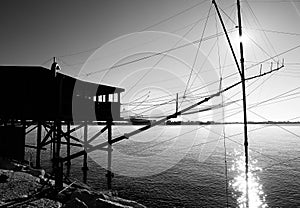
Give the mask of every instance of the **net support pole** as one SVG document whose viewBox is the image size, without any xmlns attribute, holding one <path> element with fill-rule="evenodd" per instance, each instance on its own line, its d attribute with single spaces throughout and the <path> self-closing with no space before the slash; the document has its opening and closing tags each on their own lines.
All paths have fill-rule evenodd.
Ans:
<svg viewBox="0 0 300 208">
<path fill-rule="evenodd" d="M 249 161 L 248 157 L 248 137 L 247 132 L 248 134 L 247 125 L 247 111 L 246 92 L 245 74 L 244 59 L 243 41 L 242 24 L 241 9 L 240 4 L 240 0 L 237 0 L 237 4 L 238 22 L 239 33 L 240 47 L 240 55 L 241 75 L 242 86 L 243 106 L 243 114 L 244 134 L 244 141 L 245 161 L 245 172 L 246 192 L 246 207 L 249 207 L 249 195 L 248 176 L 249 169 L 248 165 Z"/>
</svg>

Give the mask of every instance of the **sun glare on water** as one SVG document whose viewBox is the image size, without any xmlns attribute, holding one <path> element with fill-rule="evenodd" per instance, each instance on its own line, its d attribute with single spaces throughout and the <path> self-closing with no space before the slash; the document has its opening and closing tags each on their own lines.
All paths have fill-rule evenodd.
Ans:
<svg viewBox="0 0 300 208">
<path fill-rule="evenodd" d="M 234 160 L 230 171 L 233 172 L 234 177 L 232 181 L 229 183 L 230 187 L 234 190 L 234 195 L 237 200 L 238 204 L 240 208 L 247 208 L 245 207 L 254 208 L 264 208 L 268 207 L 266 200 L 266 194 L 264 193 L 262 184 L 260 183 L 260 179 L 257 174 L 259 172 L 263 170 L 256 165 L 257 161 L 255 160 L 250 160 L 248 178 L 248 207 L 247 204 L 247 196 L 245 176 L 245 158 L 242 152 L 234 151 Z"/>
</svg>

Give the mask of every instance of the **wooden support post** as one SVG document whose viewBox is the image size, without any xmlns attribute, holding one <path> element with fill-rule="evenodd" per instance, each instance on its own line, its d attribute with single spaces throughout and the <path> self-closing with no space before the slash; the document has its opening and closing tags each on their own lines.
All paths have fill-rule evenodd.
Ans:
<svg viewBox="0 0 300 208">
<path fill-rule="evenodd" d="M 56 161 L 57 165 L 55 175 L 55 190 L 58 191 L 62 190 L 63 188 L 63 162 L 59 159 L 61 158 L 57 158 Z"/>
<path fill-rule="evenodd" d="M 61 131 L 62 131 L 61 127 L 62 127 L 60 119 L 55 122 L 56 128 L 56 139 L 55 137 L 56 143 L 56 152 L 53 163 L 54 163 L 55 181 L 55 188 L 57 192 L 63 188 L 63 163 L 60 157 L 60 153 L 61 135 Z"/>
<path fill-rule="evenodd" d="M 87 170 L 83 170 L 83 181 L 86 185 L 87 183 Z"/>
<path fill-rule="evenodd" d="M 87 160 L 87 154 L 86 150 L 84 150 L 83 159 L 83 168 L 82 166 L 83 174 L 83 182 L 86 183 L 87 181 L 87 173 L 88 169 Z M 89 123 L 85 122 L 84 129 L 84 147 L 85 145 L 86 143 L 87 145 L 88 129 L 88 124 Z"/>
<path fill-rule="evenodd" d="M 67 144 L 67 157 L 71 156 L 70 155 L 71 146 L 70 145 L 70 135 L 69 137 L 70 133 L 69 134 L 70 130 L 70 122 L 67 122 L 67 134 L 69 135 L 66 136 Z M 67 162 L 67 166 L 70 167 L 71 163 L 71 160 L 68 160 Z"/>
<path fill-rule="evenodd" d="M 53 161 L 56 156 L 56 143 L 57 127 L 55 122 L 53 122 L 53 127 L 52 140 L 52 144 L 51 142 L 52 146 L 52 160 L 53 158 Z M 54 163 L 53 164 L 54 166 Z"/>
<path fill-rule="evenodd" d="M 62 124 L 61 126 L 61 121 L 57 121 L 56 128 L 57 128 L 56 135 L 56 151 L 55 149 L 56 153 L 56 157 L 59 158 L 60 156 L 61 140 L 61 134 L 62 128 L 61 130 Z"/>
<path fill-rule="evenodd" d="M 27 121 L 23 120 L 21 122 L 23 134 L 24 134 L 24 139 L 26 142 L 26 122 Z M 25 155 L 24 153 L 23 158 L 24 160 Z M 6 123 L 3 124 L 6 125 Z"/>
<path fill-rule="evenodd" d="M 37 145 L 36 154 L 36 168 L 40 168 L 41 167 L 40 164 L 41 148 L 42 148 L 41 145 L 42 128 L 41 122 L 39 120 L 37 123 L 37 140 L 36 147 Z"/>
<path fill-rule="evenodd" d="M 71 166 L 67 166 L 66 171 L 66 176 L 68 176 L 69 178 L 70 174 Z"/>
<path fill-rule="evenodd" d="M 113 152 L 112 145 L 112 124 L 111 122 L 107 122 L 108 130 L 108 156 L 107 173 L 106 175 L 107 179 L 107 186 L 108 190 L 111 190 L 112 188 L 112 181 L 113 173 L 111 171 L 112 155 L 112 150 Z"/>
</svg>

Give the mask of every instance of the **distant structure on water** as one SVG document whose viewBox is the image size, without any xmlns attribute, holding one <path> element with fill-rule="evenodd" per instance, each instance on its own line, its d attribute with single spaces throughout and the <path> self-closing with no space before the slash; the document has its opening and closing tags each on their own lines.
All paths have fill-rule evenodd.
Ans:
<svg viewBox="0 0 300 208">
<path fill-rule="evenodd" d="M 130 116 L 129 121 L 132 123 L 130 124 L 137 125 L 147 125 L 151 124 L 151 121 L 150 120 L 145 118 L 141 116 Z"/>
</svg>

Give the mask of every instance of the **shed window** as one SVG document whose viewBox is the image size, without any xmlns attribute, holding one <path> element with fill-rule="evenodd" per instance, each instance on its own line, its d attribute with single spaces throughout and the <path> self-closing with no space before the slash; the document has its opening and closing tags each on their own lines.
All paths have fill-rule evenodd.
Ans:
<svg viewBox="0 0 300 208">
<path fill-rule="evenodd" d="M 113 94 L 109 94 L 109 100 L 107 101 L 112 102 L 113 102 L 114 98 Z"/>
<path fill-rule="evenodd" d="M 116 92 L 114 95 L 114 102 L 118 102 L 118 94 Z"/>
</svg>

